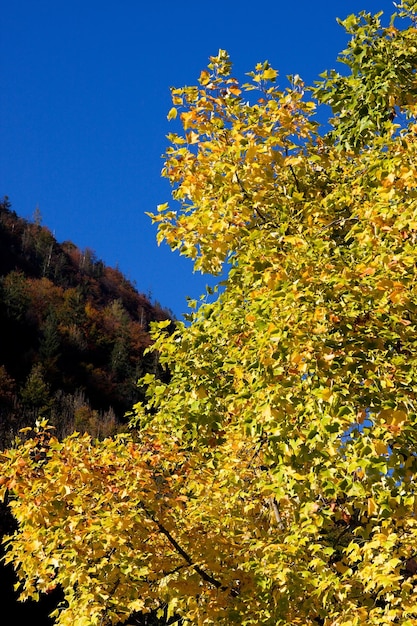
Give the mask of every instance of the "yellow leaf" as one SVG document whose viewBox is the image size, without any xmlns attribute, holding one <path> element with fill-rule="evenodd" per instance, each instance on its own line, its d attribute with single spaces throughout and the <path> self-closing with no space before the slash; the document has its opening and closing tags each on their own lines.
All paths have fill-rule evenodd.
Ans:
<svg viewBox="0 0 417 626">
<path fill-rule="evenodd" d="M 333 395 L 331 390 L 330 388 L 326 388 L 321 391 L 320 395 L 323 400 L 329 403 Z"/>
<path fill-rule="evenodd" d="M 374 445 L 375 446 L 375 450 L 378 455 L 383 455 L 388 453 L 388 449 L 386 444 L 380 441 L 376 441 Z"/>
<path fill-rule="evenodd" d="M 293 472 L 292 475 L 296 480 L 301 481 L 305 480 L 306 477 L 298 472 Z"/>
<path fill-rule="evenodd" d="M 172 107 L 168 113 L 167 118 L 169 120 L 175 119 L 177 116 L 178 112 L 176 107 Z"/>
<path fill-rule="evenodd" d="M 401 410 L 396 410 L 392 412 L 392 418 L 391 423 L 396 426 L 398 426 L 404 422 L 407 418 L 407 414 L 405 411 Z"/>
<path fill-rule="evenodd" d="M 194 119 L 194 112 L 192 111 L 184 112 L 182 112 L 180 116 L 183 124 L 184 130 L 186 130 L 191 126 Z"/>
<path fill-rule="evenodd" d="M 383 419 L 388 425 L 392 426 L 397 427 L 401 425 L 406 421 L 407 417 L 407 413 L 402 410 L 388 409 L 384 409 L 379 413 L 379 417 Z"/>
<path fill-rule="evenodd" d="M 205 388 L 201 386 L 197 389 L 196 394 L 199 399 L 203 399 L 207 397 L 207 392 Z"/>
<path fill-rule="evenodd" d="M 251 143 L 248 148 L 246 152 L 246 159 L 247 161 L 251 161 L 257 153 L 257 148 L 255 144 Z"/>
<path fill-rule="evenodd" d="M 198 143 L 199 139 L 199 134 L 193 131 L 189 131 L 191 132 L 187 133 L 187 140 L 189 144 L 194 144 Z"/>
<path fill-rule="evenodd" d="M 335 562 L 335 567 L 339 573 L 344 574 L 348 571 L 350 570 L 350 568 L 340 561 L 336 563 Z"/>
<path fill-rule="evenodd" d="M 384 187 L 388 187 L 392 185 L 394 183 L 395 179 L 395 175 L 394 173 L 390 173 L 382 182 L 382 184 Z"/>
<path fill-rule="evenodd" d="M 276 79 L 278 74 L 277 70 L 276 70 L 272 68 L 269 68 L 263 71 L 262 78 L 265 80 L 274 80 Z"/>
<path fill-rule="evenodd" d="M 261 414 L 263 418 L 267 420 L 270 419 L 271 415 L 271 409 L 270 405 L 266 405 L 262 410 Z"/>
<path fill-rule="evenodd" d="M 367 508 L 369 517 L 373 516 L 377 510 L 377 506 L 373 498 L 368 498 Z"/>
<path fill-rule="evenodd" d="M 207 85 L 210 79 L 210 75 L 208 71 L 206 70 L 202 70 L 199 79 L 200 84 L 203 85 Z"/>
<path fill-rule="evenodd" d="M 183 105 L 183 101 L 182 97 L 173 95 L 172 97 L 172 101 L 174 105 Z"/>
</svg>

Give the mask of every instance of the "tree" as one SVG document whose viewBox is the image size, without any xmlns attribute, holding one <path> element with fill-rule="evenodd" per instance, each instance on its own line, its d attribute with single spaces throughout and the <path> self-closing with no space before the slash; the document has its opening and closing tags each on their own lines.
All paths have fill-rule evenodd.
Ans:
<svg viewBox="0 0 417 626">
<path fill-rule="evenodd" d="M 51 396 L 51 392 L 49 384 L 45 381 L 43 367 L 41 364 L 34 364 L 28 376 L 25 385 L 21 388 L 20 396 L 24 406 L 29 410 L 33 411 L 38 415 L 43 415 L 50 410 L 52 401 Z"/>
<path fill-rule="evenodd" d="M 9 317 L 17 322 L 24 322 L 30 303 L 28 291 L 27 281 L 23 273 L 17 271 L 13 271 L 2 278 L 0 285 L 2 304 L 8 317 Z"/>
<path fill-rule="evenodd" d="M 267 62 L 257 65 L 249 83 L 241 85 L 232 77 L 229 56 L 222 50 L 201 74 L 198 86 L 175 89 L 169 119 L 179 116 L 185 133 L 171 133 L 164 171 L 180 209 L 162 205 L 153 219 L 159 226 L 158 237 L 194 260 L 196 269 L 219 274 L 226 260 L 231 267 L 215 302 L 203 302 L 190 317 L 190 324 L 168 332 L 168 321 L 155 328 L 153 349 L 170 373 L 169 383 L 146 373 L 147 403 L 136 405 L 132 432 L 99 442 L 76 434 L 60 442 L 49 436 L 46 424 L 39 424 L 33 437 L 3 455 L 1 484 L 20 527 L 8 542 L 7 559 L 14 563 L 21 581 L 23 599 L 62 585 L 67 603 L 57 613 L 57 624 L 78 626 L 116 623 L 136 611 L 159 609 L 162 620 L 177 614 L 184 624 L 302 625 L 348 626 L 417 623 L 416 579 L 417 497 L 416 327 L 417 311 L 416 239 L 417 235 L 417 89 L 416 2 L 404 1 L 398 11 L 404 28 L 381 25 L 380 15 L 351 16 L 342 23 L 352 37 L 340 60 L 348 65 L 349 75 L 326 74 L 311 94 L 332 107 L 331 131 L 325 135 L 314 118 L 316 105 L 298 75 L 283 92 L 276 85 L 277 73 Z"/>
</svg>

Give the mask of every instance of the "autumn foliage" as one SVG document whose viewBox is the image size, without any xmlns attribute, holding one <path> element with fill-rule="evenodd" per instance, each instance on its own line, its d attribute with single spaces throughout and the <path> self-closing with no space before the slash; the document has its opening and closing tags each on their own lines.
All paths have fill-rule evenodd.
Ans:
<svg viewBox="0 0 417 626">
<path fill-rule="evenodd" d="M 170 117 L 179 129 L 171 134 L 163 172 L 173 185 L 174 209 L 163 203 L 154 217 L 160 238 L 195 260 L 196 269 L 219 274 L 227 261 L 230 268 L 214 301 L 203 301 L 190 316 L 190 323 L 168 334 L 166 321 L 155 327 L 153 348 L 172 377 L 166 383 L 147 373 L 140 383 L 147 388 L 147 402 L 136 405 L 131 433 L 99 442 L 76 434 L 59 443 L 41 422 L 32 438 L 2 455 L 1 484 L 19 528 L 8 541 L 7 559 L 13 562 L 21 581 L 23 600 L 61 584 L 67 601 L 57 612 L 57 625 L 85 626 L 115 623 L 136 611 L 158 610 L 163 621 L 176 616 L 183 624 L 302 625 L 349 626 L 417 623 L 417 455 L 417 342 L 417 252 L 417 38 L 415 2 L 403 1 L 396 19 L 382 27 L 379 16 L 351 16 L 342 23 L 352 38 L 341 56 L 349 71 L 342 76 L 332 70 L 311 90 L 296 75 L 285 90 L 277 86 L 277 72 L 266 62 L 258 65 L 243 85 L 232 76 L 231 61 L 224 50 L 211 59 L 197 86 L 174 89 Z M 314 112 L 323 101 L 331 106 L 330 132 L 322 131 Z"/>
</svg>

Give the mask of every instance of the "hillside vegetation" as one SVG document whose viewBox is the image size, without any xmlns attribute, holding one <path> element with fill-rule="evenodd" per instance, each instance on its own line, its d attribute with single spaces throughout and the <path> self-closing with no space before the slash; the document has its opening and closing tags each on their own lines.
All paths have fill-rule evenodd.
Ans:
<svg viewBox="0 0 417 626">
<path fill-rule="evenodd" d="M 5 447 L 20 428 L 32 424 L 39 416 L 47 417 L 60 438 L 75 430 L 88 431 L 94 436 L 104 436 L 117 431 L 124 415 L 140 397 L 136 380 L 146 372 L 158 372 L 155 356 L 144 356 L 144 350 L 150 344 L 149 328 L 150 322 L 170 318 L 170 312 L 154 305 L 127 280 L 119 270 L 107 266 L 89 249 L 82 250 L 70 241 L 59 244 L 48 228 L 42 225 L 39 211 L 35 212 L 33 223 L 21 218 L 11 208 L 7 197 L 0 204 L 0 445 Z"/>
</svg>

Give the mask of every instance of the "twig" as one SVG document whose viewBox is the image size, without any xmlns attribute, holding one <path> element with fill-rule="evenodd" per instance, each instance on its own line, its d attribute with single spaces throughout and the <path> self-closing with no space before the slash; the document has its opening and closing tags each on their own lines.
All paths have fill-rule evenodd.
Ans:
<svg viewBox="0 0 417 626">
<path fill-rule="evenodd" d="M 296 175 L 292 165 L 290 164 L 289 163 L 289 168 L 294 179 L 297 190 L 300 194 L 301 190 L 300 187 L 299 182 Z"/>
<path fill-rule="evenodd" d="M 347 218 L 338 218 L 327 224 L 320 229 L 322 231 L 327 229 L 335 225 L 342 224 L 349 221 L 353 221 L 355 222 L 359 221 L 359 217 L 349 217 Z"/>
</svg>

